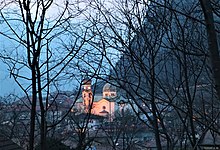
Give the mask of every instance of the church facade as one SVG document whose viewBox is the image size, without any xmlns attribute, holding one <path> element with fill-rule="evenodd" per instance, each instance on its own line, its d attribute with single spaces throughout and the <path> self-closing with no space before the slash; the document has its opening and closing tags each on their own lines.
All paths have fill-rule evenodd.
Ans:
<svg viewBox="0 0 220 150">
<path fill-rule="evenodd" d="M 83 80 L 82 89 L 82 95 L 77 101 L 76 105 L 78 110 L 83 113 L 92 113 L 90 114 L 106 117 L 113 119 L 115 114 L 115 111 L 119 109 L 118 102 L 117 104 L 118 98 L 116 89 L 117 88 L 108 83 L 105 84 L 102 89 L 102 93 L 98 93 L 94 94 L 92 88 L 91 80 L 89 79 L 85 79 Z"/>
</svg>

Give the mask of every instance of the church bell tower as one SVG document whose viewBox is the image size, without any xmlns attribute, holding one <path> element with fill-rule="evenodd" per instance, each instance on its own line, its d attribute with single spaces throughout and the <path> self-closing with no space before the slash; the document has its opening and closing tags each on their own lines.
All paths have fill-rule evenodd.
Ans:
<svg viewBox="0 0 220 150">
<path fill-rule="evenodd" d="M 91 108 L 92 100 L 93 95 L 91 87 L 91 79 L 84 79 L 82 83 L 82 96 L 84 108 L 84 112 L 87 113 L 88 113 Z"/>
</svg>

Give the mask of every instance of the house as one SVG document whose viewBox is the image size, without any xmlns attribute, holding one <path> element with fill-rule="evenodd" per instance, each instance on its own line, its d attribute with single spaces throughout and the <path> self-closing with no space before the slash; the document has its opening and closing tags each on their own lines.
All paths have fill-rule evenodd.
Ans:
<svg viewBox="0 0 220 150">
<path fill-rule="evenodd" d="M 199 143 L 199 147 L 203 150 L 219 150 L 220 148 L 220 135 L 217 133 L 210 130 L 207 130 L 205 134 L 202 137 Z"/>
<path fill-rule="evenodd" d="M 15 143 L 10 139 L 9 139 L 3 135 L 1 133 L 0 135 L 0 149 L 3 150 L 24 150 L 24 149 Z"/>
</svg>

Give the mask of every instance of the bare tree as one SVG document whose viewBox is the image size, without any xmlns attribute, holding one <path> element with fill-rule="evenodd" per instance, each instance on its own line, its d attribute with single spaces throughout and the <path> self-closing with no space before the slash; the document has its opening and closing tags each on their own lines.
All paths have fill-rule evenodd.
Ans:
<svg viewBox="0 0 220 150">
<path fill-rule="evenodd" d="M 9 6 L 16 4 L 4 2 L 1 9 L 1 14 L 4 26 L 9 28 L 1 30 L 1 35 L 18 43 L 15 53 L 6 51 L 1 56 L 8 65 L 12 76 L 27 95 L 31 92 L 32 99 L 30 97 L 31 109 L 30 149 L 33 149 L 34 143 L 36 111 L 37 101 L 40 105 L 40 119 L 42 150 L 45 146 L 44 140 L 46 136 L 46 119 L 48 100 L 51 88 L 58 88 L 60 83 L 67 81 L 61 77 L 77 79 L 75 73 L 70 73 L 71 69 L 77 69 L 79 74 L 93 78 L 104 80 L 118 87 L 122 95 L 133 102 L 132 107 L 137 116 L 141 120 L 153 131 L 158 149 L 162 149 L 165 141 L 167 149 L 172 149 L 185 139 L 185 145 L 196 149 L 199 141 L 197 134 L 201 136 L 208 129 L 216 130 L 218 126 L 216 122 L 219 115 L 215 93 L 212 86 L 213 82 L 210 76 L 210 69 L 213 76 L 217 96 L 220 97 L 219 86 L 220 67 L 217 32 L 219 32 L 214 17 L 218 18 L 219 3 L 214 1 L 193 1 L 189 2 L 181 1 L 177 2 L 171 1 L 141 1 L 119 0 L 110 2 L 94 0 L 80 3 L 67 2 L 58 10 L 62 10 L 56 18 L 47 18 L 47 11 L 57 3 L 51 1 L 38 1 L 34 3 L 30 1 L 18 1 L 19 13 L 14 10 L 10 11 Z M 169 120 L 173 117 L 178 117 L 176 125 L 180 126 L 181 136 L 177 130 L 175 134 L 169 126 Z M 12 20 L 7 18 L 7 14 L 17 14 Z M 19 72 L 23 70 L 30 70 L 30 76 Z M 72 21 L 76 17 L 81 24 Z M 43 98 L 44 92 L 47 96 L 45 103 Z M 80 13 L 86 22 L 81 22 Z M 21 80 L 28 80 L 29 82 L 24 84 Z M 147 120 L 141 118 L 140 114 L 144 115 Z M 212 101 L 207 103 L 206 97 Z M 207 94 L 202 91 L 207 88 Z M 84 138 L 84 131 L 80 136 Z M 139 110 L 134 110 L 135 105 Z M 203 33 L 207 29 L 207 35 Z M 25 49 L 25 53 L 19 52 Z M 207 61 L 211 59 L 211 65 Z"/>
<path fill-rule="evenodd" d="M 117 4 L 113 2 L 108 4 L 96 1 L 91 1 L 91 7 L 97 9 L 97 16 L 90 21 L 96 25 L 96 34 L 99 34 L 100 43 L 97 47 L 104 49 L 103 55 L 108 63 L 111 67 L 113 76 L 110 76 L 111 81 L 115 80 L 118 87 L 128 95 L 128 98 L 132 98 L 141 111 L 148 119 L 150 123 L 150 127 L 153 128 L 158 149 L 162 148 L 161 142 L 164 137 L 167 141 L 167 148 L 175 146 L 176 140 L 168 130 L 166 118 L 164 114 L 170 114 L 166 111 L 174 110 L 183 126 L 186 138 L 192 147 L 195 149 L 198 143 L 197 133 L 203 133 L 199 127 L 204 125 L 209 128 L 209 126 L 201 123 L 201 120 L 196 117 L 197 115 L 203 118 L 201 114 L 205 114 L 208 109 L 212 108 L 216 110 L 215 106 L 216 100 L 212 91 L 212 82 L 209 76 L 209 70 L 206 36 L 203 31 L 206 29 L 202 20 L 201 6 L 196 2 L 189 2 L 151 1 L 148 3 L 144 1 L 117 1 Z M 201 97 L 200 88 L 210 88 L 205 95 L 213 102 L 207 104 L 206 99 L 197 100 Z M 216 115 L 210 120 L 214 123 L 217 112 L 213 111 L 207 116 Z M 115 68 L 115 61 L 111 57 L 118 59 L 119 61 Z M 201 107 L 196 108 L 198 103 L 202 103 Z M 148 110 L 149 110 L 153 118 L 148 114 Z M 121 57 L 117 57 L 116 54 L 121 54 Z M 147 108 L 142 107 L 142 105 L 147 106 Z M 184 108 L 180 107 L 184 104 Z M 220 65 L 213 65 L 217 67 Z"/>
<path fill-rule="evenodd" d="M 220 31 L 216 31 L 216 26 L 220 26 L 217 24 L 215 24 L 216 20 L 215 22 L 214 15 L 219 17 L 219 13 L 215 11 L 216 10 L 214 8 L 219 6 L 219 4 L 218 2 L 206 1 L 201 0 L 199 1 L 204 15 L 206 27 L 208 40 L 208 49 L 210 54 L 211 66 L 212 68 L 213 78 L 215 82 L 215 88 L 217 92 L 218 98 L 220 97 L 220 77 L 219 79 L 220 73 L 220 60 L 219 51 L 219 47 L 218 42 L 219 44 L 219 40 L 217 37 L 217 33 Z M 214 13 L 215 12 L 215 15 Z"/>
<path fill-rule="evenodd" d="M 64 1 L 61 5 L 52 0 L 44 1 L 43 0 L 37 1 L 30 1 L 32 0 L 24 1 L 20 0 L 18 1 L 3 1 L 1 4 L 1 19 L 3 27 L 0 32 L 2 38 L 6 38 L 4 45 L 5 49 L 2 50 L 1 57 L 3 61 L 7 64 L 11 75 L 23 91 L 28 99 L 28 106 L 31 113 L 30 118 L 29 149 L 34 149 L 35 141 L 36 119 L 37 121 L 39 115 L 41 149 L 45 149 L 45 142 L 47 131 L 47 123 L 46 116 L 52 102 L 49 99 L 51 91 L 57 90 L 59 86 L 65 84 L 64 80 L 68 79 L 62 78 L 67 70 L 65 70 L 70 62 L 78 58 L 82 60 L 83 55 L 89 50 L 79 53 L 79 52 L 87 41 L 94 37 L 88 35 L 89 29 L 84 28 L 79 22 L 75 23 L 74 19 L 78 20 L 79 15 L 84 11 L 79 6 L 79 2 L 75 1 L 72 2 Z M 78 75 L 76 75 L 71 78 L 77 82 Z M 37 107 L 38 103 L 40 108 L 40 112 L 37 111 Z M 70 111 L 72 106 L 71 105 L 69 109 Z M 59 120 L 56 124 L 60 122 Z"/>
</svg>

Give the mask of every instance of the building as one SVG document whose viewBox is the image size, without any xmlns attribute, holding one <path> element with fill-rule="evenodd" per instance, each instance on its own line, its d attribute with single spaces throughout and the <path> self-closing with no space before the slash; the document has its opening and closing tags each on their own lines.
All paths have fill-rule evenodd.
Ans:
<svg viewBox="0 0 220 150">
<path fill-rule="evenodd" d="M 219 150 L 220 148 L 220 135 L 218 133 L 211 130 L 206 130 L 205 133 L 204 133 L 199 141 L 199 147 L 203 150 Z"/>
<path fill-rule="evenodd" d="M 1 133 L 0 136 L 0 149 L 3 150 L 25 150 L 20 146 L 15 143 L 15 142 L 10 139 L 9 139 L 3 135 Z"/>
<path fill-rule="evenodd" d="M 111 119 L 113 119 L 115 111 L 120 108 L 119 107 L 117 102 L 118 100 L 118 95 L 117 97 L 116 87 L 108 83 L 107 83 L 104 85 L 101 93 L 98 93 L 94 94 L 92 89 L 91 80 L 89 79 L 85 79 L 83 80 L 82 89 L 82 95 L 77 101 L 76 105 L 76 109 L 81 113 L 90 113 L 94 115 L 102 116 L 107 117 Z"/>
</svg>

